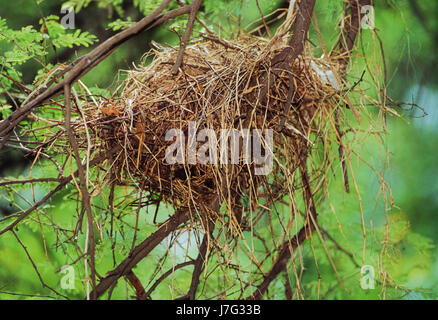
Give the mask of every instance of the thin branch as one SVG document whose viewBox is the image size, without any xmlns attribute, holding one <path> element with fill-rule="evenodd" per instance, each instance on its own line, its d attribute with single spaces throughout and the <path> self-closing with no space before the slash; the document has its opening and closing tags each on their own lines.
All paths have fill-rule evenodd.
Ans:
<svg viewBox="0 0 438 320">
<path fill-rule="evenodd" d="M 106 277 L 103 278 L 97 286 L 93 293 L 99 298 L 108 289 L 115 286 L 119 278 L 125 275 L 143 259 L 158 245 L 169 235 L 177 229 L 180 225 L 189 221 L 191 214 L 191 209 L 184 207 L 176 211 L 166 222 L 162 223 L 160 227 L 147 238 L 133 249 L 127 258 L 120 263 L 115 269 L 107 273 Z M 207 208 L 214 212 L 218 212 L 222 202 L 227 196 L 226 183 L 225 177 L 221 182 L 221 191 L 212 199 Z"/>
<path fill-rule="evenodd" d="M 42 205 L 46 203 L 52 196 L 58 192 L 63 189 L 63 187 L 69 183 L 72 179 L 71 175 L 70 177 L 63 178 L 57 186 L 39 201 L 37 202 L 31 207 L 24 212 L 20 214 L 18 218 L 12 223 L 5 228 L 0 231 L 0 235 L 1 235 L 6 232 L 11 230 L 20 222 L 24 219 L 31 213 Z"/>
<path fill-rule="evenodd" d="M 335 110 L 334 122 L 335 126 L 336 134 L 338 136 L 339 144 L 338 150 L 339 158 L 341 165 L 343 181 L 346 193 L 349 193 L 350 191 L 349 179 L 347 167 L 346 160 L 344 153 L 344 149 L 342 141 L 342 138 L 344 134 L 340 127 L 339 120 L 339 110 Z"/>
<path fill-rule="evenodd" d="M 278 54 L 272 59 L 272 65 L 274 66 L 282 62 L 292 62 L 302 53 L 304 49 L 305 43 L 310 26 L 315 3 L 315 0 L 301 0 L 295 4 L 295 9 L 297 13 L 295 20 L 292 26 L 293 33 L 291 38 L 289 42 L 289 46 L 285 48 Z"/>
<path fill-rule="evenodd" d="M 345 249 L 328 233 L 325 229 L 321 228 L 322 232 L 336 247 L 338 251 L 342 252 L 349 257 L 352 262 L 356 268 L 360 268 L 361 267 L 356 261 L 353 254 Z"/>
<path fill-rule="evenodd" d="M 50 88 L 51 82 L 49 82 L 46 89 L 31 100 L 16 110 L 7 118 L 0 122 L 0 137 L 3 137 L 16 127 L 22 120 L 26 118 L 33 109 L 48 99 L 52 98 L 62 93 L 65 83 L 71 84 L 79 79 L 110 54 L 120 45 L 143 31 L 181 15 L 189 13 L 191 9 L 191 5 L 170 11 L 161 15 L 160 14 L 167 6 L 171 0 L 164 0 L 162 4 L 153 12 L 141 20 L 131 27 L 116 34 L 105 41 L 89 53 L 77 59 L 73 62 L 65 69 L 55 76 L 55 80 L 68 72 L 68 76 L 62 81 Z"/>
<path fill-rule="evenodd" d="M 136 212 L 136 218 L 134 232 L 131 248 L 131 252 L 134 249 L 137 238 L 138 226 L 140 212 L 142 205 L 141 205 L 144 187 L 144 181 L 140 189 L 139 200 Z"/>
<path fill-rule="evenodd" d="M 344 22 L 344 26 L 342 30 L 338 41 L 330 55 L 333 56 L 337 54 L 340 54 L 341 73 L 341 77 L 345 79 L 346 69 L 350 59 L 354 44 L 360 29 L 363 16 L 362 10 L 362 6 L 371 4 L 371 0 L 349 0 L 348 3 L 347 10 L 351 13 L 346 12 L 346 17 Z M 335 110 L 335 128 L 339 142 L 338 150 L 345 190 L 348 194 L 350 190 L 349 185 L 349 180 L 347 167 L 344 153 L 344 149 L 342 141 L 342 137 L 344 134 L 339 125 L 339 111 Z M 361 81 L 364 74 L 362 74 L 361 78 L 357 83 L 353 85 L 353 88 Z"/>
<path fill-rule="evenodd" d="M 136 292 L 136 299 L 138 300 L 142 300 L 142 298 L 145 294 L 145 290 L 139 278 L 135 275 L 133 271 L 132 270 L 126 274 L 126 277 L 131 285 L 135 288 Z"/>
<path fill-rule="evenodd" d="M 182 208 L 173 215 L 154 232 L 147 238 L 133 249 L 128 257 L 124 260 L 113 270 L 108 273 L 100 282 L 93 291 L 92 294 L 99 298 L 108 289 L 116 284 L 119 278 L 127 274 L 144 258 L 172 232 L 176 230 L 178 226 L 188 221 L 190 217 L 190 212 L 188 208 Z"/>
<path fill-rule="evenodd" d="M 190 301 L 195 299 L 196 292 L 200 282 L 200 276 L 205 267 L 207 260 L 207 253 L 210 240 L 214 230 L 214 221 L 210 221 L 205 223 L 207 229 L 202 242 L 201 247 L 200 245 L 198 256 L 194 264 L 194 270 L 192 274 L 192 279 L 191 283 L 190 288 L 187 294 L 187 297 Z"/>
<path fill-rule="evenodd" d="M 253 300 L 258 300 L 262 299 L 263 295 L 266 291 L 271 282 L 285 269 L 290 258 L 292 253 L 306 240 L 312 230 L 308 225 L 304 225 L 300 230 L 291 240 L 286 242 L 282 244 L 280 251 L 268 274 L 264 276 L 263 280 L 252 295 L 246 299 Z"/>
<path fill-rule="evenodd" d="M 57 298 L 50 296 L 45 295 L 27 294 L 16 293 L 3 291 L 0 291 L 0 294 L 5 294 L 9 295 L 25 297 L 36 298 L 40 298 L 43 300 L 51 299 L 53 300 L 57 300 Z"/>
<path fill-rule="evenodd" d="M 149 289 L 142 298 L 142 300 L 146 300 L 150 298 L 150 296 L 157 286 L 169 276 L 179 269 L 189 265 L 193 265 L 195 262 L 195 260 L 191 261 L 187 261 L 183 263 L 181 263 L 171 268 L 159 277 Z"/>
<path fill-rule="evenodd" d="M 348 0 L 347 11 L 351 12 L 345 16 L 344 25 L 341 31 L 338 41 L 335 46 L 330 55 L 333 56 L 339 54 L 341 57 L 340 62 L 344 69 L 345 73 L 345 69 L 349 62 L 350 57 L 357 37 L 359 33 L 361 26 L 361 22 L 363 18 L 365 13 L 362 12 L 362 7 L 367 5 L 371 5 L 371 0 Z"/>
<path fill-rule="evenodd" d="M 285 282 L 284 286 L 285 288 L 285 296 L 287 300 L 293 300 L 293 291 L 290 282 L 289 277 L 287 273 L 284 274 Z"/>
<path fill-rule="evenodd" d="M 195 19 L 200 7 L 203 0 L 193 0 L 189 17 L 187 23 L 186 29 L 182 39 L 180 42 L 180 47 L 176 61 L 172 69 L 172 74 L 177 74 L 181 65 L 183 61 L 183 57 L 185 49 L 190 39 L 191 34 L 193 30 L 194 24 Z"/>
<path fill-rule="evenodd" d="M 64 188 L 67 184 L 71 182 L 73 178 L 78 175 L 78 170 L 71 175 L 67 177 L 61 178 L 58 185 L 51 191 L 39 201 L 37 202 L 31 207 L 19 215 L 17 219 L 12 223 L 0 231 L 0 235 L 6 232 L 11 230 L 20 222 L 24 219 L 30 214 L 44 204 L 55 194 Z M 121 147 L 117 146 L 109 151 L 102 153 L 97 156 L 90 162 L 90 166 L 92 166 L 102 162 L 115 153 L 119 151 Z"/>
</svg>

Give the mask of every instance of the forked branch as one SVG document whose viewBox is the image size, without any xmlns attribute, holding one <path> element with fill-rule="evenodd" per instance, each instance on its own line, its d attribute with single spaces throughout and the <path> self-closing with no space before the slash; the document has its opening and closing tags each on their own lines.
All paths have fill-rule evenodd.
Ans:
<svg viewBox="0 0 438 320">
<path fill-rule="evenodd" d="M 122 44 L 128 40 L 144 31 L 149 29 L 176 17 L 191 12 L 191 5 L 183 7 L 161 14 L 162 11 L 166 9 L 171 0 L 164 0 L 160 6 L 149 15 L 144 18 L 131 27 L 118 33 L 105 41 L 89 53 L 77 59 L 69 65 L 66 69 L 55 75 L 53 81 L 49 83 L 45 89 L 33 99 L 26 103 L 16 110 L 7 118 L 0 123 L 0 139 L 3 138 L 10 132 L 23 120 L 27 117 L 34 108 L 40 105 L 45 101 L 49 99 L 57 96 L 63 92 L 64 84 L 72 84 L 83 76 L 96 66 L 113 52 L 117 48 Z M 64 79 L 52 87 L 50 85 L 66 74 L 68 74 Z"/>
<path fill-rule="evenodd" d="M 181 66 L 183 61 L 183 57 L 185 49 L 190 39 L 191 34 L 193 30 L 195 19 L 200 7 L 203 0 L 193 0 L 193 2 L 191 5 L 191 9 L 189 17 L 187 23 L 186 29 L 182 39 L 180 42 L 180 50 L 179 50 L 177 58 L 172 70 L 172 74 L 177 74 L 179 69 Z"/>
<path fill-rule="evenodd" d="M 306 223 L 294 237 L 286 241 L 281 245 L 279 253 L 269 272 L 264 277 L 262 281 L 253 294 L 246 299 L 252 300 L 260 300 L 268 288 L 271 282 L 275 280 L 280 273 L 286 269 L 288 262 L 295 251 L 312 233 L 316 229 L 317 217 L 316 207 L 313 198 L 307 166 L 307 155 L 302 157 L 300 164 L 300 173 L 303 186 L 303 197 L 305 201 L 306 211 Z"/>
</svg>

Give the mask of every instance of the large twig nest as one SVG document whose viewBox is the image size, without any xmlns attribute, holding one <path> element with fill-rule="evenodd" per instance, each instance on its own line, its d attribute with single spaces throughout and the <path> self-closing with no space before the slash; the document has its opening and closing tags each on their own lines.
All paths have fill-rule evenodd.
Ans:
<svg viewBox="0 0 438 320">
<path fill-rule="evenodd" d="M 179 206 L 196 206 L 208 203 L 216 193 L 222 192 L 220 181 L 226 177 L 230 208 L 240 208 L 242 195 L 251 193 L 260 200 L 265 194 L 275 198 L 291 190 L 287 185 L 298 161 L 318 139 L 325 118 L 336 103 L 334 81 L 336 69 L 326 62 L 310 57 L 301 57 L 290 65 L 290 70 L 271 70 L 270 60 L 281 48 L 274 49 L 268 41 L 257 38 L 249 38 L 231 42 L 205 40 L 186 49 L 182 70 L 175 76 L 171 72 L 178 51 L 172 48 L 151 51 L 153 59 L 148 66 L 129 71 L 120 96 L 103 103 L 89 112 L 89 117 L 98 124 L 97 133 L 108 149 L 120 144 L 123 148 L 115 158 L 113 169 L 119 181 L 132 180 L 150 195 Z M 262 134 L 263 152 L 266 156 L 269 147 L 273 153 L 273 163 L 268 175 L 255 173 L 257 166 L 254 161 L 244 162 L 243 148 L 240 149 L 239 164 L 224 164 L 220 157 L 221 129 L 259 129 Z M 214 130 L 218 141 L 218 163 L 190 163 L 190 157 L 208 140 L 197 142 L 191 150 L 187 150 L 189 131 L 194 125 L 197 133 L 206 128 Z M 166 141 L 166 135 L 173 129 L 180 130 L 184 135 L 184 154 L 179 154 L 184 163 L 168 164 L 165 151 L 177 140 Z M 262 101 L 260 93 L 268 77 L 278 75 Z M 267 146 L 265 133 L 268 128 L 273 131 L 273 146 Z M 294 88 L 290 107 L 287 102 L 291 78 Z M 211 149 L 205 155 L 210 156 Z"/>
</svg>

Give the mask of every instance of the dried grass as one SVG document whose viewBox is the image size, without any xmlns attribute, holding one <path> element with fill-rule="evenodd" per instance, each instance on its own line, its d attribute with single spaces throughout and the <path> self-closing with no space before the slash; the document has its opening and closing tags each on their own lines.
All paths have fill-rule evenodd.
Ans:
<svg viewBox="0 0 438 320">
<path fill-rule="evenodd" d="M 96 124 L 93 128 L 103 144 L 101 148 L 110 149 L 118 145 L 123 148 L 114 159 L 113 171 L 119 183 L 133 182 L 145 191 L 149 199 L 160 199 L 177 207 L 188 207 L 198 210 L 205 207 L 217 193 L 225 193 L 221 186 L 226 185 L 228 215 L 237 223 L 241 222 L 244 198 L 250 198 L 252 209 L 259 204 L 267 206 L 287 194 L 292 194 L 299 184 L 295 174 L 299 159 L 316 149 L 323 153 L 331 152 L 331 148 L 316 146 L 329 136 L 335 137 L 333 122 L 333 111 L 339 104 L 339 93 L 323 72 L 337 78 L 337 66 L 333 62 L 308 56 L 297 59 L 290 67 L 293 75 L 295 91 L 289 111 L 286 104 L 289 87 L 289 73 L 283 69 L 269 91 L 265 101 L 259 101 L 262 85 L 261 80 L 265 74 L 273 75 L 269 61 L 283 48 L 264 39 L 252 37 L 229 42 L 217 39 L 201 41 L 187 48 L 182 69 L 175 77 L 171 72 L 178 50 L 169 47 L 151 51 L 148 55 L 154 58 L 149 65 L 129 71 L 119 96 L 87 107 L 87 122 Z M 174 141 L 165 141 L 166 131 L 177 127 L 187 134 L 189 120 L 196 122 L 198 131 L 204 128 L 214 129 L 218 138 L 220 129 L 272 129 L 274 133 L 273 153 L 274 157 L 272 172 L 266 176 L 254 174 L 255 164 L 186 164 L 167 164 L 165 160 L 166 148 Z M 322 173 L 327 171 L 328 162 L 319 160 L 315 172 Z"/>
</svg>

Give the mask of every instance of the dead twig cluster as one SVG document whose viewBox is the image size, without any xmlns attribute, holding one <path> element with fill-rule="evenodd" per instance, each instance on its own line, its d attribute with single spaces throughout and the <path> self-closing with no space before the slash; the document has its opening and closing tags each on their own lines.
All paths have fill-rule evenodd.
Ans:
<svg viewBox="0 0 438 320">
<path fill-rule="evenodd" d="M 214 252 L 218 269 L 238 272 L 240 298 L 261 299 L 270 285 L 288 266 L 304 241 L 316 233 L 322 242 L 323 235 L 318 224 L 317 202 L 326 192 L 330 170 L 336 171 L 338 156 L 346 188 L 349 192 L 348 167 L 350 147 L 343 139 L 345 132 L 354 132 L 356 128 L 348 123 L 348 111 L 360 122 L 361 113 L 347 95 L 356 90 L 363 77 L 348 89 L 344 88 L 347 67 L 360 29 L 361 9 L 370 0 L 349 0 L 347 5 L 346 20 L 338 42 L 330 54 L 324 58 L 314 57 L 306 42 L 316 0 L 297 0 L 272 40 L 242 34 L 238 39 L 227 41 L 211 33 L 201 35 L 193 45 L 189 43 L 202 1 L 195 0 L 189 5 L 163 13 L 171 1 L 165 0 L 154 12 L 132 27 L 116 35 L 57 73 L 47 87 L 33 93 L 33 97 L 0 124 L 0 145 L 13 144 L 54 161 L 60 170 L 57 178 L 33 178 L 1 182 L 0 186 L 54 181 L 59 183 L 53 190 L 0 231 L 0 235 L 10 230 L 16 236 L 14 227 L 69 183 L 75 184 L 82 207 L 78 209 L 78 220 L 71 239 L 75 246 L 85 216 L 86 228 L 85 269 L 92 286 L 88 298 L 97 299 L 107 292 L 111 295 L 120 278 L 125 277 L 135 290 L 137 299 L 149 299 L 156 287 L 176 270 L 194 265 L 190 286 L 179 298 L 195 300 L 206 289 L 202 279 L 208 278 L 209 260 Z M 93 96 L 79 79 L 115 50 L 120 44 L 139 33 L 182 14 L 190 14 L 179 48 L 157 48 L 148 53 L 153 62 L 129 71 L 119 90 L 110 98 Z M 164 273 L 148 289 L 132 270 L 162 242 L 182 232 L 203 235 L 196 257 L 180 263 Z M 112 244 L 114 269 L 100 277 L 96 270 L 96 230 L 101 231 L 95 220 L 94 194 L 109 186 L 110 190 L 108 198 L 110 221 L 109 238 Z M 114 225 L 120 217 L 115 212 L 123 201 L 116 205 L 116 190 L 120 185 L 133 192 L 125 197 L 137 208 L 132 245 L 128 255 L 118 264 L 115 257 L 116 235 Z M 137 244 L 140 209 L 155 205 L 154 231 Z M 46 132 L 40 135 L 38 129 L 29 129 L 22 136 L 32 135 L 35 141 L 28 141 L 13 135 L 20 122 L 31 114 Z M 64 116 L 57 120 L 40 118 L 33 110 L 50 99 L 56 103 Z M 171 206 L 174 213 L 161 223 L 155 222 L 160 203 Z M 247 244 L 255 238 L 259 239 L 266 251 L 262 261 Z M 250 263 L 249 270 L 243 270 L 234 259 L 238 250 L 244 251 Z M 74 158 L 77 170 L 64 176 L 67 163 Z M 257 231 L 271 227 L 270 245 Z M 279 205 L 286 205 L 290 214 L 281 217 L 275 209 Z M 254 158 L 255 138 L 261 144 L 260 154 Z M 287 298 L 293 297 L 291 284 L 287 278 Z M 225 299 L 230 291 L 226 287 L 220 295 Z M 81 95 L 74 90 L 75 81 L 80 85 Z M 57 161 L 64 152 L 66 157 L 61 165 Z M 63 92 L 65 101 L 54 101 Z M 131 201 L 135 192 L 139 192 L 138 200 Z M 47 136 L 47 130 L 53 130 L 53 137 Z M 264 28 L 270 30 L 262 16 Z"/>
</svg>

